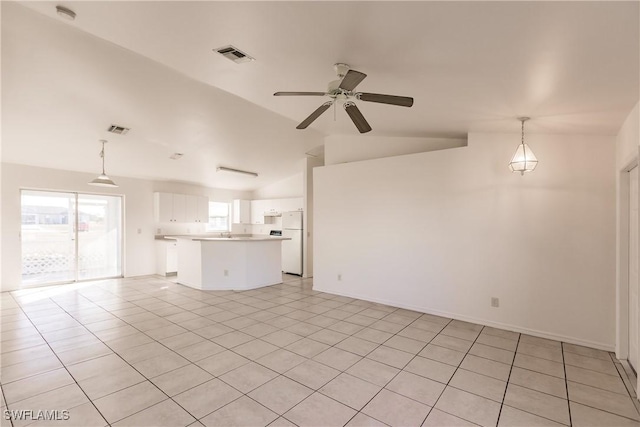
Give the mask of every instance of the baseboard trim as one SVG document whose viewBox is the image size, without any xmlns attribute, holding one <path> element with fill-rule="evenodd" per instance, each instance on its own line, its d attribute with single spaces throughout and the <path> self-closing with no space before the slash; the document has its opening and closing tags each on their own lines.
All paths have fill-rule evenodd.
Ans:
<svg viewBox="0 0 640 427">
<path fill-rule="evenodd" d="M 464 315 L 457 313 L 447 312 L 399 302 L 366 296 L 315 285 L 314 283 L 313 290 L 367 301 L 415 311 L 454 319 L 478 324 L 530 335 L 543 338 L 579 345 L 611 352 L 615 351 L 615 345 L 586 340 L 579 339 L 572 337 L 513 325 Z"/>
</svg>

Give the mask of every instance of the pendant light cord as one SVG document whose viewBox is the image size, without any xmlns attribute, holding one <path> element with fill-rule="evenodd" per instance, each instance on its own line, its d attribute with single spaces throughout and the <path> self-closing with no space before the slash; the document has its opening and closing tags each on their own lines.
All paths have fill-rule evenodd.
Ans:
<svg viewBox="0 0 640 427">
<path fill-rule="evenodd" d="M 104 147 L 105 142 L 102 142 L 102 149 L 100 153 L 100 157 L 102 158 L 102 175 L 105 175 L 105 164 Z"/>
<path fill-rule="evenodd" d="M 527 161 L 526 152 L 526 147 L 524 141 L 524 126 L 525 120 L 521 120 L 521 142 L 523 149 L 523 153 L 525 162 L 525 166 Z"/>
</svg>

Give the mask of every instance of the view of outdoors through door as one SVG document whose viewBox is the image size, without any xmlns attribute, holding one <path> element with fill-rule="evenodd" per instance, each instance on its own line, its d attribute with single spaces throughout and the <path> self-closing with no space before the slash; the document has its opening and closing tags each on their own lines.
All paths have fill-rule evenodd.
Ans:
<svg viewBox="0 0 640 427">
<path fill-rule="evenodd" d="M 21 199 L 22 209 L 22 285 L 35 285 L 120 276 L 122 272 L 122 198 L 118 196 L 111 196 L 58 192 L 23 190 Z"/>
</svg>

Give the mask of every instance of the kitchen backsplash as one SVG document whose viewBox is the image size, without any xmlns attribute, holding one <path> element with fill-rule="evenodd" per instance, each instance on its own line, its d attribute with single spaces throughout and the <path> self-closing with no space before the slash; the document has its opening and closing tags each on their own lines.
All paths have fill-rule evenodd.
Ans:
<svg viewBox="0 0 640 427">
<path fill-rule="evenodd" d="M 202 223 L 165 223 L 156 225 L 155 234 L 158 235 L 173 235 L 196 234 L 210 233 L 206 229 L 206 224 Z M 232 228 L 231 233 L 236 235 L 241 234 L 255 234 L 268 235 L 272 229 L 281 229 L 281 218 L 275 218 L 274 224 L 262 224 L 258 225 L 246 224 L 232 224 Z"/>
</svg>

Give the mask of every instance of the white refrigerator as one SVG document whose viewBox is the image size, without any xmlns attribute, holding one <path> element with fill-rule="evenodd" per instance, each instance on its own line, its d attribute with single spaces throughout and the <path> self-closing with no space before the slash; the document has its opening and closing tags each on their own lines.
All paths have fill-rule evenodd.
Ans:
<svg viewBox="0 0 640 427">
<path fill-rule="evenodd" d="M 303 265 L 302 249 L 303 233 L 303 220 L 302 211 L 282 212 L 282 236 L 292 240 L 282 240 L 282 268 L 283 272 L 298 275 L 302 275 Z"/>
</svg>

